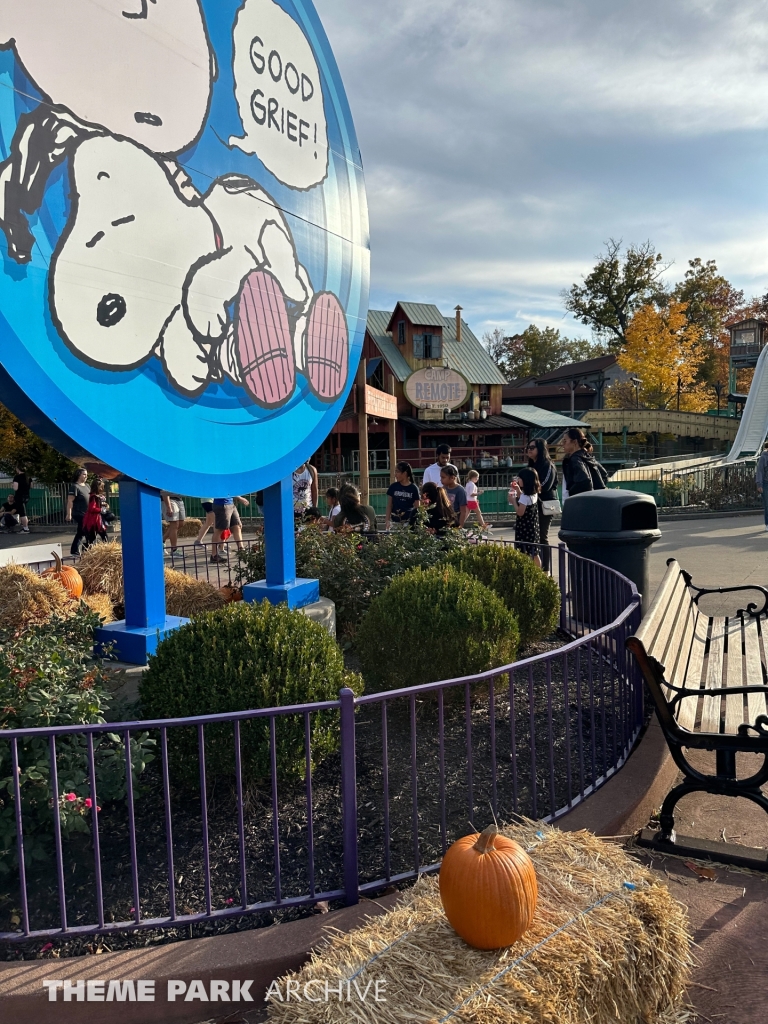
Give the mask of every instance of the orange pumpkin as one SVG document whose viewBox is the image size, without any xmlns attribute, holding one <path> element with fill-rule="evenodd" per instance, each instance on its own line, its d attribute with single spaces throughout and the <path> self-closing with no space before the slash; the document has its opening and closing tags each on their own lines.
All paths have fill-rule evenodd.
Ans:
<svg viewBox="0 0 768 1024">
<path fill-rule="evenodd" d="M 440 869 L 439 884 L 441 899 L 448 921 L 465 942 L 475 948 L 487 950 L 511 946 L 531 927 L 537 902 L 538 891 L 535 870 L 530 858 L 518 843 L 500 834 L 494 824 L 481 834 L 474 834 L 460 839 L 447 850 Z"/>
<path fill-rule="evenodd" d="M 227 603 L 241 601 L 243 600 L 242 588 L 237 588 L 231 585 L 226 585 L 221 587 L 219 592 L 221 593 Z"/>
<path fill-rule="evenodd" d="M 59 555 L 55 552 L 51 552 L 56 564 L 57 565 L 44 571 L 41 575 L 45 577 L 50 577 L 59 581 L 72 599 L 79 599 L 83 591 L 83 581 L 78 571 L 73 567 L 68 565 L 64 566 Z"/>
</svg>

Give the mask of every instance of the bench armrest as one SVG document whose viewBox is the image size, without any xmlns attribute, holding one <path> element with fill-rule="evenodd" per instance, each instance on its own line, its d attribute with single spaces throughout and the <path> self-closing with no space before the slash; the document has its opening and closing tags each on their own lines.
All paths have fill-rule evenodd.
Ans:
<svg viewBox="0 0 768 1024">
<path fill-rule="evenodd" d="M 693 598 L 694 602 L 697 606 L 700 598 L 704 595 L 733 593 L 750 590 L 759 592 L 763 599 L 762 606 L 758 607 L 756 603 L 750 602 L 745 609 L 739 609 L 738 614 L 748 614 L 753 617 L 758 617 L 768 612 L 768 589 L 758 585 L 744 585 L 735 587 L 699 588 L 693 584 L 691 575 L 686 570 L 681 570 L 687 586 L 692 590 L 696 592 Z"/>
</svg>

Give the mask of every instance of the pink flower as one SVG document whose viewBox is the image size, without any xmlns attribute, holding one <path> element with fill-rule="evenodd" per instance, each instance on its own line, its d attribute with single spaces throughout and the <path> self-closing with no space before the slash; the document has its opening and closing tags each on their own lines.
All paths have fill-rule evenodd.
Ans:
<svg viewBox="0 0 768 1024">
<path fill-rule="evenodd" d="M 90 809 L 92 806 L 92 801 L 90 797 L 86 798 L 85 797 L 84 803 L 85 807 Z"/>
<path fill-rule="evenodd" d="M 68 802 L 73 802 L 77 800 L 77 795 L 73 792 L 71 792 L 67 794 L 66 793 L 65 797 Z"/>
<path fill-rule="evenodd" d="M 53 948 L 53 944 L 50 942 L 48 942 L 41 948 L 40 953 L 44 953 L 48 951 Z"/>
<path fill-rule="evenodd" d="M 99 806 L 97 806 L 96 809 L 97 812 L 99 812 L 103 809 Z"/>
<path fill-rule="evenodd" d="M 226 904 L 229 906 L 233 904 L 234 902 L 235 901 L 231 898 L 229 898 L 226 900 Z"/>
</svg>

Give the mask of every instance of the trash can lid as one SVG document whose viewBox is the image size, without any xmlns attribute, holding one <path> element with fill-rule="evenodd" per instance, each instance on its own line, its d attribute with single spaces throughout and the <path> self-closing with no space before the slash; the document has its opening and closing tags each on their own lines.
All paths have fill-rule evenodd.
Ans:
<svg viewBox="0 0 768 1024">
<path fill-rule="evenodd" d="M 658 529 L 657 507 L 654 498 L 650 495 L 635 491 L 616 489 L 602 489 L 568 497 L 563 506 L 561 526 L 561 532 L 594 533 L 598 534 Z"/>
</svg>

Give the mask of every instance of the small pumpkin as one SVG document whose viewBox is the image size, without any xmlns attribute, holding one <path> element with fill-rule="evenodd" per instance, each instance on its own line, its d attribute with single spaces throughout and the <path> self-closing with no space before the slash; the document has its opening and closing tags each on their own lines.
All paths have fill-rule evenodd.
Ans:
<svg viewBox="0 0 768 1024">
<path fill-rule="evenodd" d="M 440 869 L 439 884 L 441 899 L 447 919 L 459 936 L 472 947 L 487 950 L 507 947 L 518 941 L 531 926 L 536 908 L 538 892 L 535 870 L 531 859 L 518 843 L 500 834 L 496 826 L 492 825 L 483 831 L 460 839 L 447 850 Z"/>
<path fill-rule="evenodd" d="M 63 565 L 60 556 L 55 552 L 51 552 L 52 556 L 56 564 L 42 573 L 42 577 L 50 577 L 57 580 L 64 588 L 69 596 L 74 599 L 79 599 L 83 592 L 83 580 L 79 573 L 73 566 Z"/>
<path fill-rule="evenodd" d="M 241 588 L 235 587 L 231 585 L 226 585 L 220 588 L 219 592 L 227 603 L 235 602 L 243 600 L 243 593 Z"/>
</svg>

